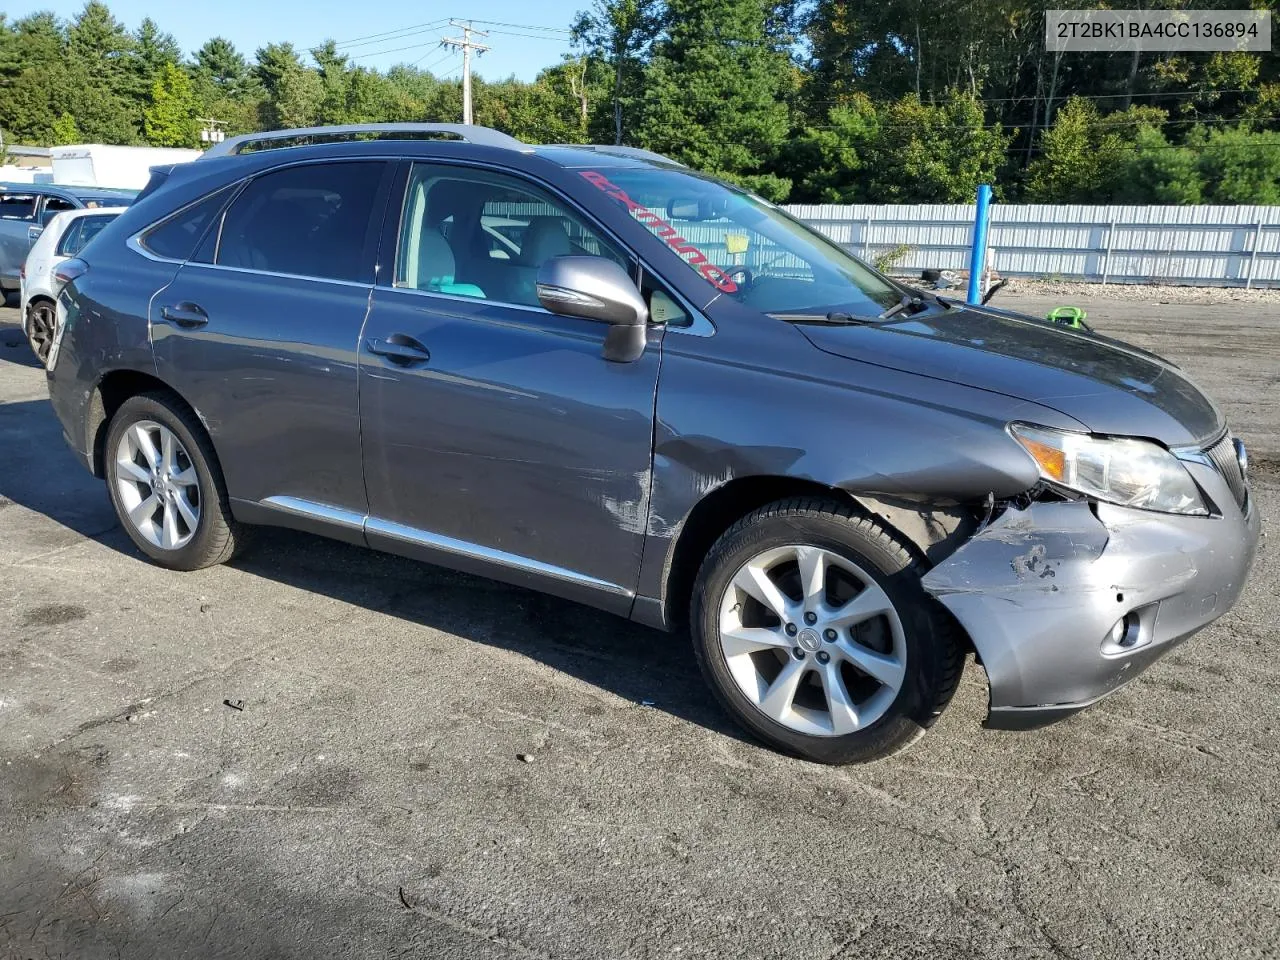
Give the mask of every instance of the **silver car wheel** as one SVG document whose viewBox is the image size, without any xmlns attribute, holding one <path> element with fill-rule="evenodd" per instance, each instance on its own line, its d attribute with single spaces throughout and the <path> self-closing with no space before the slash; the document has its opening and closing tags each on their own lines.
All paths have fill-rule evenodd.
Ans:
<svg viewBox="0 0 1280 960">
<path fill-rule="evenodd" d="M 56 333 L 56 311 L 52 303 L 42 300 L 28 306 L 27 331 L 29 345 L 40 362 L 47 365 L 49 355 Z"/>
<path fill-rule="evenodd" d="M 167 427 L 154 421 L 142 420 L 131 425 L 120 438 L 114 456 L 114 478 L 118 500 L 130 525 L 152 545 L 165 550 L 177 550 L 189 543 L 199 527 L 201 506 L 199 483 L 193 461 L 179 438 Z"/>
<path fill-rule="evenodd" d="M 906 671 L 906 644 L 902 623 L 891 599 L 868 573 L 847 558 L 812 545 L 788 545 L 764 551 L 744 563 L 734 575 L 721 601 L 718 624 L 721 649 L 730 673 L 742 694 L 768 717 L 795 732 L 815 736 L 841 736 L 864 729 L 884 715 L 902 688 Z"/>
</svg>

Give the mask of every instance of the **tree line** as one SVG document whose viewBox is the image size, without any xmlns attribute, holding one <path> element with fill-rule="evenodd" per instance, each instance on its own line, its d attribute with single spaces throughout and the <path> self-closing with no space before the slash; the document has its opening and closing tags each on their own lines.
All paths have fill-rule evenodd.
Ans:
<svg viewBox="0 0 1280 960">
<path fill-rule="evenodd" d="M 597 0 L 570 24 L 573 52 L 529 81 L 474 82 L 474 120 L 534 143 L 605 142 L 643 146 L 747 186 L 775 202 L 969 202 L 979 182 L 993 183 L 1002 201 L 1045 203 L 1280 203 L 1280 65 L 1262 53 L 1057 53 L 1044 49 L 1044 12 L 1048 7 L 1101 5 L 1066 0 Z M 46 11 L 11 21 L 0 13 L 0 126 L 9 142 L 56 144 L 79 142 L 199 146 L 200 117 L 220 120 L 227 134 L 332 123 L 459 120 L 461 81 L 439 77 L 411 62 L 380 71 L 361 66 L 349 52 L 356 44 L 330 41 L 304 52 L 287 42 L 267 44 L 248 58 L 225 38 L 214 37 L 188 57 L 150 17 L 130 32 L 101 0 L 91 0 L 67 23 Z M 1196 9 L 1244 7 L 1242 0 L 1196 0 Z M 1186 0 L 1148 0 L 1147 8 L 1187 5 Z M 1277 0 L 1250 0 L 1274 13 Z"/>
</svg>

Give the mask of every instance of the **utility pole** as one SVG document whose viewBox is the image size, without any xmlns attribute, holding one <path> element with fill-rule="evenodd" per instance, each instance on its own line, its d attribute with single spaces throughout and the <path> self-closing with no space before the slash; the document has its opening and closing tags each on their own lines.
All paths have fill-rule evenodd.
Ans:
<svg viewBox="0 0 1280 960">
<path fill-rule="evenodd" d="M 463 53 L 463 124 L 473 124 L 471 70 L 471 53 L 473 49 L 478 55 L 488 51 L 491 47 L 471 41 L 472 35 L 487 37 L 489 32 L 476 30 L 472 27 L 470 21 L 462 22 L 450 19 L 450 26 L 463 30 L 463 37 L 442 39 L 441 45 L 461 49 Z"/>
</svg>

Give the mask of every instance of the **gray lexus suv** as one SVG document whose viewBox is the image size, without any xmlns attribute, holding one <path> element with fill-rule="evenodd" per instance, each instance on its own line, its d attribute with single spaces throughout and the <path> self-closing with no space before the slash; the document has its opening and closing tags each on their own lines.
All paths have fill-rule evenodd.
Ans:
<svg viewBox="0 0 1280 960">
<path fill-rule="evenodd" d="M 190 571 L 230 559 L 253 524 L 296 528 L 545 591 L 663 629 L 690 628 L 695 656 L 711 688 L 738 722 L 775 747 L 836 764 L 882 757 L 912 743 L 945 709 L 971 650 L 989 679 L 989 726 L 1030 727 L 1070 714 L 1102 698 L 1233 606 L 1247 577 L 1260 529 L 1243 450 L 1212 403 L 1174 365 L 1126 344 L 1001 310 L 964 305 L 887 279 L 765 200 L 637 149 L 530 145 L 481 127 L 422 124 L 282 131 L 226 140 L 197 162 L 157 169 L 139 200 L 60 270 L 59 324 L 46 375 L 70 447 L 105 486 L 137 549 L 162 566 Z"/>
</svg>

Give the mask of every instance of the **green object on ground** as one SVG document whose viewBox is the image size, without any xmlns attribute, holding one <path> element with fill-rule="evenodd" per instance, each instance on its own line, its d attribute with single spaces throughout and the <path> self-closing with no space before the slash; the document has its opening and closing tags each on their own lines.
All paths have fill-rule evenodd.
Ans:
<svg viewBox="0 0 1280 960">
<path fill-rule="evenodd" d="M 1047 319 L 1058 324 L 1076 329 L 1089 329 L 1084 322 L 1087 314 L 1084 309 L 1072 306 L 1059 306 L 1052 309 L 1047 315 Z"/>
</svg>

